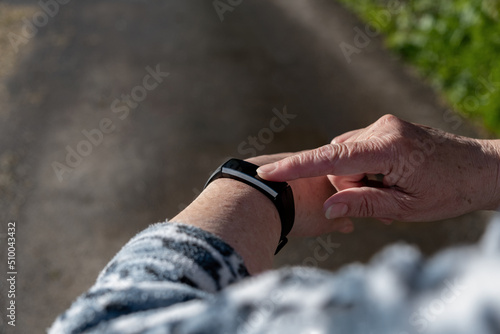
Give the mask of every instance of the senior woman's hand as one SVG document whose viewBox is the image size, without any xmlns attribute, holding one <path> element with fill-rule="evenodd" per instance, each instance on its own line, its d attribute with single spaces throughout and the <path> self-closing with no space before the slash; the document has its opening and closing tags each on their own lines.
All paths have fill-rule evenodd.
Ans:
<svg viewBox="0 0 500 334">
<path fill-rule="evenodd" d="M 352 131 L 337 137 L 329 145 L 288 157 L 278 162 L 261 167 L 258 171 L 262 178 L 274 181 L 287 181 L 318 176 L 326 176 L 339 191 L 324 202 L 324 212 L 328 218 L 351 217 L 372 217 L 388 222 L 396 219 L 402 221 L 429 221 L 453 217 L 479 209 L 497 209 L 500 197 L 498 184 L 499 180 L 500 146 L 499 141 L 481 140 L 458 136 L 425 126 L 409 123 L 389 114 L 366 128 Z M 371 181 L 376 174 L 381 182 Z"/>
<path fill-rule="evenodd" d="M 227 178 L 222 178 L 212 181 L 191 204 L 174 217 L 170 221 L 196 226 L 216 235 L 233 247 L 242 257 L 250 273 L 255 274 L 271 268 L 275 251 L 279 241 L 281 232 L 281 224 L 279 215 L 273 203 L 258 190 L 242 182 Z M 334 187 L 325 176 L 308 179 L 303 179 L 290 182 L 294 195 L 295 209 L 295 224 L 289 236 L 313 236 L 337 230 L 348 232 L 352 230 L 352 225 L 348 219 L 327 220 L 322 213 L 322 203 L 336 191 Z M 247 160 L 258 165 L 279 160 L 292 154 L 273 155 L 257 157 Z"/>
<path fill-rule="evenodd" d="M 353 230 L 353 224 L 349 218 L 340 218 L 332 220 L 327 219 L 323 212 L 323 203 L 336 192 L 335 188 L 326 176 L 318 176 L 316 177 L 296 179 L 289 182 L 293 192 L 295 208 L 295 216 L 294 227 L 289 235 L 302 237 L 317 236 L 326 233 L 335 232 L 348 233 Z M 260 166 L 278 161 L 298 153 L 278 153 L 280 154 L 263 155 L 247 159 L 247 161 Z"/>
</svg>

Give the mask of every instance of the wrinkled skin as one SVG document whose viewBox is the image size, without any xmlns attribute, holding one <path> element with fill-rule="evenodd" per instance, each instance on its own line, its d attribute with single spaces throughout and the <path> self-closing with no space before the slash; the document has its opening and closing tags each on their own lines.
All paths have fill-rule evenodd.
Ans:
<svg viewBox="0 0 500 334">
<path fill-rule="evenodd" d="M 324 202 L 323 208 L 328 218 L 351 217 L 373 217 L 388 223 L 393 220 L 408 221 L 429 221 L 454 217 L 472 211 L 482 209 L 496 209 L 499 204 L 498 176 L 500 143 L 496 140 L 480 140 L 454 135 L 432 128 L 403 121 L 392 115 L 386 115 L 368 127 L 348 132 L 333 139 L 331 144 L 312 150 L 293 155 L 267 166 L 268 171 L 260 168 L 259 175 L 266 179 L 276 181 L 287 181 L 310 177 L 326 176 L 338 191 Z M 379 181 L 366 181 L 374 179 L 374 174 Z"/>
<path fill-rule="evenodd" d="M 349 233 L 353 230 L 353 225 L 350 219 L 346 218 L 340 218 L 332 220 L 327 219 L 324 214 L 322 209 L 324 201 L 336 192 L 335 188 L 326 176 L 308 178 L 301 178 L 289 182 L 293 192 L 295 209 L 295 219 L 293 229 L 289 235 L 302 237 L 317 236 L 326 233 L 334 232 Z M 246 160 L 257 165 L 262 165 L 281 160 L 287 157 L 294 155 L 298 153 L 279 153 L 281 154 L 263 155 L 251 158 Z"/>
</svg>

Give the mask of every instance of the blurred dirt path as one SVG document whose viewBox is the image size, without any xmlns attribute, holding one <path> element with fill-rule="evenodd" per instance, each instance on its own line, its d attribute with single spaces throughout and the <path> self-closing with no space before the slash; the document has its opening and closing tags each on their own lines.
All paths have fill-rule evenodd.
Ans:
<svg viewBox="0 0 500 334">
<path fill-rule="evenodd" d="M 105 1 L 87 0 L 60 5 L 56 14 L 19 48 L 14 65 L 2 79 L 6 98 L 0 102 L 0 178 L 2 227 L 9 221 L 17 221 L 18 272 L 17 283 L 17 327 L 8 329 L 8 333 L 39 333 L 81 293 L 91 285 L 99 271 L 131 236 L 148 225 L 172 216 L 196 195 L 211 171 L 227 156 L 246 158 L 253 154 L 300 150 L 320 146 L 342 132 L 367 125 L 386 113 L 456 132 L 471 133 L 468 125 L 460 124 L 439 106 L 432 91 L 384 51 L 379 40 L 374 38 L 348 63 L 338 45 L 342 42 L 353 44 L 357 34 L 353 27 L 366 27 L 333 1 L 277 0 L 242 1 L 219 16 L 211 1 Z M 309 264 L 331 269 L 352 261 L 364 261 L 384 245 L 399 240 L 414 242 L 429 253 L 446 245 L 476 240 L 482 229 L 476 214 L 460 219 L 430 224 L 398 224 L 388 227 L 369 220 L 359 222 L 354 233 L 348 236 L 335 235 L 292 243 L 277 259 L 277 266 L 286 263 Z M 30 6 L 28 21 L 42 10 L 35 1 L 5 2 L 4 10 L 17 10 L 19 5 Z M 20 35 L 18 20 L 9 29 Z M 319 246 L 324 257 L 314 257 Z"/>
</svg>

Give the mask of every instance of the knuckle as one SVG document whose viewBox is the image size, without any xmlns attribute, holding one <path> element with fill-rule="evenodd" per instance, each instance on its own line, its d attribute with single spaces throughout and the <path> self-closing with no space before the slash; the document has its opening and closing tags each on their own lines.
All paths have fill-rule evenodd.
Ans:
<svg viewBox="0 0 500 334">
<path fill-rule="evenodd" d="M 387 114 L 379 118 L 378 122 L 382 124 L 397 124 L 401 122 L 401 120 L 397 117 L 391 114 Z"/>
<path fill-rule="evenodd" d="M 315 155 L 314 151 L 308 151 L 310 152 L 306 152 L 291 156 L 287 158 L 282 161 L 283 165 L 290 169 L 295 170 L 299 170 L 306 166 L 308 166 L 314 163 L 315 159 L 314 157 Z"/>
<path fill-rule="evenodd" d="M 413 206 L 414 200 L 410 195 L 404 194 L 398 194 L 400 195 L 395 197 L 396 201 L 395 206 L 395 210 L 393 210 L 395 218 L 400 221 L 405 221 L 412 217 L 414 210 Z"/>
<path fill-rule="evenodd" d="M 340 158 L 344 157 L 347 154 L 349 154 L 345 145 L 341 144 L 330 144 L 321 147 L 311 152 L 311 155 L 307 157 L 311 160 L 311 162 L 318 166 L 332 165 Z"/>
<path fill-rule="evenodd" d="M 381 117 L 375 124 L 376 127 L 379 132 L 381 131 L 390 137 L 397 138 L 408 133 L 413 126 L 412 124 L 405 121 L 393 115 L 388 114 Z"/>
<path fill-rule="evenodd" d="M 359 213 L 361 217 L 373 217 L 375 213 L 374 207 L 374 203 L 373 202 L 368 200 L 366 197 L 362 197 L 359 204 Z"/>
<path fill-rule="evenodd" d="M 283 159 L 283 164 L 287 166 L 287 167 L 294 168 L 301 166 L 303 164 L 304 160 L 303 155 L 305 154 L 301 154 L 297 155 L 294 155 L 289 157 L 284 160 Z"/>
</svg>

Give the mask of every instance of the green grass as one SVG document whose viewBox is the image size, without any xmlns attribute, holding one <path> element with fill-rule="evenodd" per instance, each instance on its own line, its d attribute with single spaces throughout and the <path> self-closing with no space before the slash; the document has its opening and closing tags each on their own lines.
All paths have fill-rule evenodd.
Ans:
<svg viewBox="0 0 500 334">
<path fill-rule="evenodd" d="M 454 109 L 472 118 L 481 120 L 488 130 L 500 135 L 500 0 L 402 0 L 398 1 L 390 0 L 340 0 L 345 6 L 353 11 L 363 20 L 381 31 L 384 35 L 387 46 L 412 65 L 441 92 Z"/>
</svg>

